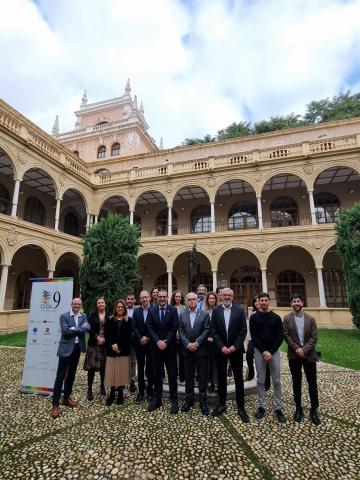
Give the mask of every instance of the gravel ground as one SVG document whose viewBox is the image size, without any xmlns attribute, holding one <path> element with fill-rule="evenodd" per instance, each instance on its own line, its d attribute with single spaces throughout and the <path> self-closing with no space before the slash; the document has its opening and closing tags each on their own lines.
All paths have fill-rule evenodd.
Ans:
<svg viewBox="0 0 360 480">
<path fill-rule="evenodd" d="M 97 394 L 99 384 L 95 385 L 95 398 L 93 402 L 86 401 L 86 374 L 82 369 L 81 359 L 73 398 L 80 400 L 77 409 L 62 408 L 60 418 L 54 421 L 50 416 L 51 402 L 41 395 L 18 394 L 24 358 L 24 349 L 0 347 L 0 479 L 120 479 L 243 479 L 346 480 L 359 479 L 360 451 L 359 444 L 360 422 L 360 372 L 325 364 L 319 363 L 319 385 L 321 426 L 315 427 L 308 419 L 309 400 L 305 394 L 304 406 L 306 413 L 304 421 L 299 424 L 292 422 L 293 409 L 291 381 L 285 354 L 282 358 L 284 412 L 288 420 L 285 425 L 279 426 L 270 407 L 259 424 L 254 418 L 257 407 L 256 396 L 246 397 L 246 407 L 251 419 L 249 424 L 242 424 L 237 414 L 234 401 L 228 402 L 228 412 L 219 419 L 202 416 L 197 405 L 188 413 L 169 414 L 169 402 L 165 401 L 162 408 L 150 414 L 146 412 L 146 404 L 136 405 L 128 392 L 124 406 L 105 407 L 103 398 Z"/>
</svg>

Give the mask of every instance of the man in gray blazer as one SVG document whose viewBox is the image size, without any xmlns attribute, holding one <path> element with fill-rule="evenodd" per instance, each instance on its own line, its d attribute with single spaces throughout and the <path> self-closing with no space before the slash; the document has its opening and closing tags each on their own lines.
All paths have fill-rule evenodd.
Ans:
<svg viewBox="0 0 360 480">
<path fill-rule="evenodd" d="M 195 369 L 196 368 L 199 387 L 200 408 L 203 415 L 208 415 L 207 396 L 208 368 L 208 352 L 207 337 L 209 336 L 210 324 L 209 313 L 198 310 L 198 299 L 196 294 L 192 292 L 187 294 L 187 300 L 188 308 L 180 314 L 179 323 L 179 336 L 184 359 L 185 375 L 185 388 L 186 396 L 185 401 L 181 409 L 182 412 L 188 412 L 194 403 L 194 391 Z"/>
<path fill-rule="evenodd" d="M 81 352 L 85 352 L 86 348 L 85 341 L 85 332 L 89 331 L 90 327 L 87 321 L 86 314 L 80 312 L 82 303 L 80 298 L 73 298 L 70 311 L 61 315 L 60 319 L 61 333 L 61 337 L 57 354 L 59 358 L 58 367 L 53 392 L 51 416 L 54 418 L 58 418 L 60 414 L 59 406 L 63 384 L 64 381 L 63 406 L 76 407 L 77 402 L 70 398 Z M 65 374 L 66 378 L 64 382 Z"/>
<path fill-rule="evenodd" d="M 317 335 L 317 326 L 314 318 L 303 311 L 304 299 L 301 294 L 296 293 L 292 296 L 291 301 L 292 312 L 284 317 L 283 324 L 284 338 L 288 345 L 288 359 L 290 371 L 292 376 L 294 401 L 296 408 L 294 418 L 295 422 L 301 422 L 304 415 L 301 401 L 302 369 L 303 369 L 307 380 L 311 405 L 310 419 L 314 425 L 320 425 L 320 420 L 317 411 L 319 405 L 317 383 L 317 374 L 316 363 L 318 359 L 316 351 Z"/>
</svg>

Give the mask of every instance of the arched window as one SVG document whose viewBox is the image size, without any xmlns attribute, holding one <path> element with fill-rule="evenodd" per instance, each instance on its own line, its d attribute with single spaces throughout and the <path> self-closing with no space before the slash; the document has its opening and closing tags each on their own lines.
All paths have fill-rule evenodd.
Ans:
<svg viewBox="0 0 360 480">
<path fill-rule="evenodd" d="M 64 233 L 71 234 L 69 235 L 79 236 L 79 223 L 78 219 L 74 213 L 70 212 L 69 212 L 65 215 L 64 222 Z"/>
<path fill-rule="evenodd" d="M 282 272 L 278 274 L 275 284 L 276 288 L 277 306 L 280 307 L 288 307 L 290 304 L 290 299 L 293 293 L 297 293 L 302 294 L 305 300 L 305 306 L 306 304 L 306 299 L 305 282 L 302 276 L 298 272 L 290 270 Z"/>
<path fill-rule="evenodd" d="M 161 275 L 155 280 L 154 286 L 155 284 L 159 290 L 163 289 L 167 291 L 168 291 L 168 275 L 169 274 L 165 273 Z M 177 290 L 177 282 L 176 278 L 172 275 L 172 286 L 173 290 Z M 169 301 L 171 296 L 172 292 L 168 292 Z"/>
<path fill-rule="evenodd" d="M 297 203 L 292 198 L 288 197 L 279 197 L 273 201 L 270 207 L 271 217 L 271 227 L 279 227 L 297 225 L 299 224 L 298 207 Z"/>
<path fill-rule="evenodd" d="M 203 285 L 207 288 L 208 292 L 212 290 L 212 277 L 209 273 L 205 272 L 200 272 L 199 275 L 194 275 L 191 281 L 190 291 L 194 292 L 198 291 L 197 290 L 198 285 L 202 284 Z"/>
<path fill-rule="evenodd" d="M 257 207 L 255 203 L 247 201 L 240 201 L 233 205 L 229 211 L 228 224 L 228 229 L 231 230 L 244 229 L 257 228 Z"/>
<path fill-rule="evenodd" d="M 106 175 L 110 173 L 110 170 L 109 170 L 105 168 L 102 168 L 97 170 L 93 173 L 100 175 Z"/>
<path fill-rule="evenodd" d="M 336 195 L 329 193 L 323 192 L 325 193 L 319 193 L 315 195 L 314 200 L 317 222 L 318 223 L 333 223 L 337 220 L 338 212 L 340 207 L 340 203 Z"/>
<path fill-rule="evenodd" d="M 78 150 L 74 150 L 73 153 L 77 156 L 79 157 L 79 151 Z"/>
<path fill-rule="evenodd" d="M 0 184 L 0 213 L 4 214 L 8 214 L 9 213 L 10 205 L 10 196 L 8 192 L 8 191 L 4 185 Z"/>
<path fill-rule="evenodd" d="M 347 289 L 345 281 L 343 272 L 335 269 L 324 269 L 323 272 L 324 286 L 325 290 L 326 302 L 327 307 L 332 308 L 348 308 Z"/>
<path fill-rule="evenodd" d="M 120 155 L 120 143 L 117 142 L 113 144 L 111 150 L 111 154 L 112 156 L 116 156 Z"/>
<path fill-rule="evenodd" d="M 168 231 L 168 210 L 167 208 L 162 210 L 157 214 L 156 219 L 156 235 L 158 236 L 162 236 L 167 235 Z M 176 212 L 173 208 L 172 211 L 172 234 L 177 234 L 178 228 L 178 217 Z"/>
<path fill-rule="evenodd" d="M 262 285 L 261 272 L 259 268 L 251 266 L 244 266 L 236 269 L 232 274 L 230 280 L 230 287 L 234 292 L 234 301 L 240 304 L 245 307 L 250 306 L 254 297 L 262 291 Z"/>
<path fill-rule="evenodd" d="M 210 206 L 204 205 L 196 207 L 192 210 L 191 215 L 191 233 L 195 233 L 210 232 L 211 230 L 211 215 Z"/>
<path fill-rule="evenodd" d="M 35 197 L 29 197 L 26 201 L 24 209 L 24 220 L 40 225 L 44 225 L 45 215 L 45 210 L 43 205 L 41 201 Z"/>
<path fill-rule="evenodd" d="M 14 301 L 13 305 L 13 309 L 25 309 L 29 308 L 30 304 L 30 279 L 36 277 L 32 272 L 28 271 L 24 271 L 17 277 L 15 285 Z"/>
<path fill-rule="evenodd" d="M 106 147 L 103 145 L 102 145 L 98 148 L 97 153 L 97 157 L 98 159 L 103 158 L 107 157 L 106 156 Z"/>
</svg>

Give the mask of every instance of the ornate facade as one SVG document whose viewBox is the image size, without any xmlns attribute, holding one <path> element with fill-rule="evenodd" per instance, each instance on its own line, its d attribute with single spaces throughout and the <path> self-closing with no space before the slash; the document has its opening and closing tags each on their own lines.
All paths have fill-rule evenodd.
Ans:
<svg viewBox="0 0 360 480">
<path fill-rule="evenodd" d="M 187 291 L 200 279 L 195 274 L 188 278 L 188 254 L 196 244 L 201 282 L 213 289 L 218 285 L 232 286 L 238 303 L 248 306 L 255 292 L 268 289 L 274 306 L 285 307 L 292 291 L 304 292 L 307 307 L 330 313 L 338 309 L 349 319 L 345 285 L 341 262 L 335 251 L 335 222 L 339 208 L 351 207 L 360 197 L 360 118 L 195 146 L 165 150 L 158 148 L 148 133 L 142 104 L 138 105 L 128 82 L 123 96 L 106 101 L 89 104 L 84 93 L 73 131 L 60 134 L 58 118 L 51 137 L 4 102 L 0 102 L 0 241 L 1 265 L 0 309 L 4 311 L 28 308 L 28 278 L 71 275 L 75 277 L 75 291 L 79 290 L 78 269 L 82 256 L 81 234 L 109 210 L 124 215 L 141 228 L 141 247 L 139 253 L 139 266 L 144 288 L 149 289 L 154 285 Z"/>
</svg>

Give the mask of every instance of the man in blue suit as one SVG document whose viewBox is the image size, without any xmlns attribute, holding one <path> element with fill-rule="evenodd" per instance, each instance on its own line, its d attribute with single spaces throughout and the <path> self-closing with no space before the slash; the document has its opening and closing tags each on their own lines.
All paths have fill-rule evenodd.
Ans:
<svg viewBox="0 0 360 480">
<path fill-rule="evenodd" d="M 85 352 L 86 348 L 85 341 L 85 332 L 89 331 L 90 327 L 87 321 L 86 314 L 80 312 L 82 303 L 80 298 L 73 298 L 70 311 L 61 315 L 60 319 L 61 333 L 61 337 L 57 354 L 59 358 L 58 368 L 54 385 L 53 394 L 51 416 L 54 418 L 58 418 L 60 414 L 59 406 L 63 384 L 64 381 L 63 406 L 76 407 L 77 402 L 70 398 L 81 352 Z M 66 378 L 64 382 L 65 374 Z"/>
<path fill-rule="evenodd" d="M 147 318 L 147 326 L 151 344 L 153 364 L 154 384 L 154 396 L 148 407 L 149 412 L 161 407 L 163 390 L 162 375 L 163 369 L 165 364 L 167 372 L 170 392 L 170 399 L 172 403 L 170 414 L 177 414 L 179 409 L 178 405 L 177 386 L 177 349 L 176 334 L 178 327 L 178 313 L 176 308 L 167 304 L 168 296 L 166 291 L 162 290 L 158 292 L 158 304 L 154 305 L 149 311 Z"/>
</svg>

